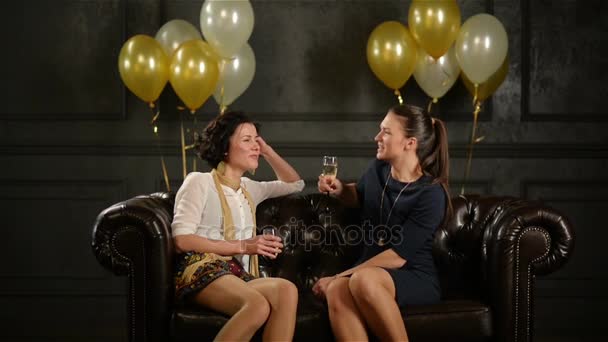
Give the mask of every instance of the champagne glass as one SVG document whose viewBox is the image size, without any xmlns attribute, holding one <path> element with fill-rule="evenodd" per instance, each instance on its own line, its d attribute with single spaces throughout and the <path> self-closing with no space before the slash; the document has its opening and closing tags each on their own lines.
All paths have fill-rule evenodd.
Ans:
<svg viewBox="0 0 608 342">
<path fill-rule="evenodd" d="M 332 180 L 332 181 L 336 179 L 338 168 L 338 158 L 335 156 L 324 156 L 322 164 L 322 176 L 326 179 Z M 329 204 L 329 192 L 326 192 L 327 198 Z M 329 207 L 326 205 L 326 211 L 329 211 Z"/>
<path fill-rule="evenodd" d="M 270 235 L 275 236 L 277 235 L 276 228 L 272 227 L 265 227 L 263 230 L 263 235 Z"/>
<path fill-rule="evenodd" d="M 276 228 L 272 227 L 265 227 L 262 232 L 262 234 L 266 236 L 266 235 L 277 236 L 277 232 Z M 274 253 L 275 256 L 279 255 L 277 254 L 279 253 Z"/>
<path fill-rule="evenodd" d="M 336 178 L 338 169 L 338 158 L 335 156 L 324 156 L 323 159 L 323 167 L 322 176 L 323 176 L 328 179 L 334 180 Z"/>
</svg>

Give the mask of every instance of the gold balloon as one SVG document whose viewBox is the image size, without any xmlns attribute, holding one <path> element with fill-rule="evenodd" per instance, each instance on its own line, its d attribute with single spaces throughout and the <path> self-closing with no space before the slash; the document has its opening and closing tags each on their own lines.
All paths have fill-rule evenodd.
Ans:
<svg viewBox="0 0 608 342">
<path fill-rule="evenodd" d="M 127 40 L 120 50 L 118 61 L 119 71 L 121 78 L 127 87 L 137 96 L 144 101 L 152 104 L 159 96 L 167 82 L 169 76 L 168 65 L 168 59 L 162 47 L 154 38 L 144 35 L 136 35 Z"/>
<path fill-rule="evenodd" d="M 495 92 L 503 82 L 508 74 L 509 64 L 509 60 L 508 55 L 499 68 L 487 81 L 483 83 L 478 86 L 477 95 L 477 101 L 482 102 Z M 461 78 L 465 86 L 471 95 L 475 96 L 475 90 L 474 83 L 469 80 L 465 73 L 461 73 Z"/>
<path fill-rule="evenodd" d="M 417 51 L 416 43 L 405 26 L 398 22 L 394 21 L 387 21 L 377 26 L 372 32 L 368 40 L 367 47 L 367 60 L 370 67 L 376 76 L 388 87 L 396 90 L 402 87 L 411 75 L 416 65 Z"/>
<path fill-rule="evenodd" d="M 193 112 L 202 106 L 202 105 L 214 91 L 219 77 L 218 57 L 207 43 L 201 40 L 190 40 L 180 45 L 173 55 L 170 67 L 170 82 L 176 93 L 190 111 Z"/>
<path fill-rule="evenodd" d="M 457 37 L 461 24 L 461 14 L 456 0 L 413 0 L 410 6 L 408 16 L 408 21 L 410 32 L 420 47 L 435 59 L 439 58 L 445 54 Z"/>
</svg>

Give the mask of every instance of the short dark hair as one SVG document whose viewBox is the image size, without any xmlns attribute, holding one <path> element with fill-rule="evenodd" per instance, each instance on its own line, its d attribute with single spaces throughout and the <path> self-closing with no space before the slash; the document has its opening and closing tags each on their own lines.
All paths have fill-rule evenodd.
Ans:
<svg viewBox="0 0 608 342">
<path fill-rule="evenodd" d="M 229 111 L 219 115 L 215 118 L 206 126 L 201 135 L 195 135 L 194 149 L 199 157 L 208 163 L 211 168 L 216 168 L 219 163 L 225 160 L 230 146 L 230 138 L 234 133 L 238 126 L 244 123 L 250 123 L 254 125 L 259 133 L 260 125 L 254 122 L 242 111 Z"/>
</svg>

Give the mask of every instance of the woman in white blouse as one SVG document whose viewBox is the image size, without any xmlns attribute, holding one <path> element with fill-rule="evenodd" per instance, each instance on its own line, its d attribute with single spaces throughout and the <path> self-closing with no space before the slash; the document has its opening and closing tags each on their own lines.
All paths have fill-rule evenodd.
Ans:
<svg viewBox="0 0 608 342">
<path fill-rule="evenodd" d="M 197 145 L 199 156 L 214 169 L 207 173 L 192 172 L 188 175 L 176 196 L 172 232 L 177 253 L 175 279 L 177 297 L 232 316 L 216 336 L 216 340 L 242 341 L 250 340 L 257 330 L 266 322 L 263 337 L 266 341 L 288 341 L 293 338 L 298 297 L 297 287 L 287 280 L 279 278 L 258 278 L 257 256 L 262 255 L 274 259 L 283 247 L 280 237 L 255 234 L 255 207 L 265 199 L 302 191 L 304 184 L 297 172 L 283 159 L 258 135 L 257 125 L 241 112 L 227 112 L 209 123 Z M 246 171 L 257 169 L 260 154 L 270 165 L 279 180 L 268 182 L 258 182 L 242 176 Z"/>
</svg>

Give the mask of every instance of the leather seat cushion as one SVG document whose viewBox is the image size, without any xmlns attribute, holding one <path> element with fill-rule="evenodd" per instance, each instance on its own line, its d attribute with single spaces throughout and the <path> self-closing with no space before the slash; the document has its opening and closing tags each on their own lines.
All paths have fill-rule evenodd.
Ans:
<svg viewBox="0 0 608 342">
<path fill-rule="evenodd" d="M 412 340 L 433 340 L 439 338 L 455 341 L 484 341 L 490 339 L 492 330 L 491 312 L 488 306 L 473 300 L 448 300 L 438 304 L 430 305 L 411 306 L 401 311 Z M 176 310 L 173 317 L 173 332 L 174 341 L 212 340 L 229 318 L 225 315 L 209 310 L 192 306 L 186 306 Z M 294 341 L 313 341 L 318 342 L 333 341 L 327 311 L 326 305 L 311 294 L 300 294 Z M 262 329 L 253 337 L 256 341 L 261 340 Z M 445 332 L 445 336 L 441 336 L 441 332 Z"/>
</svg>

